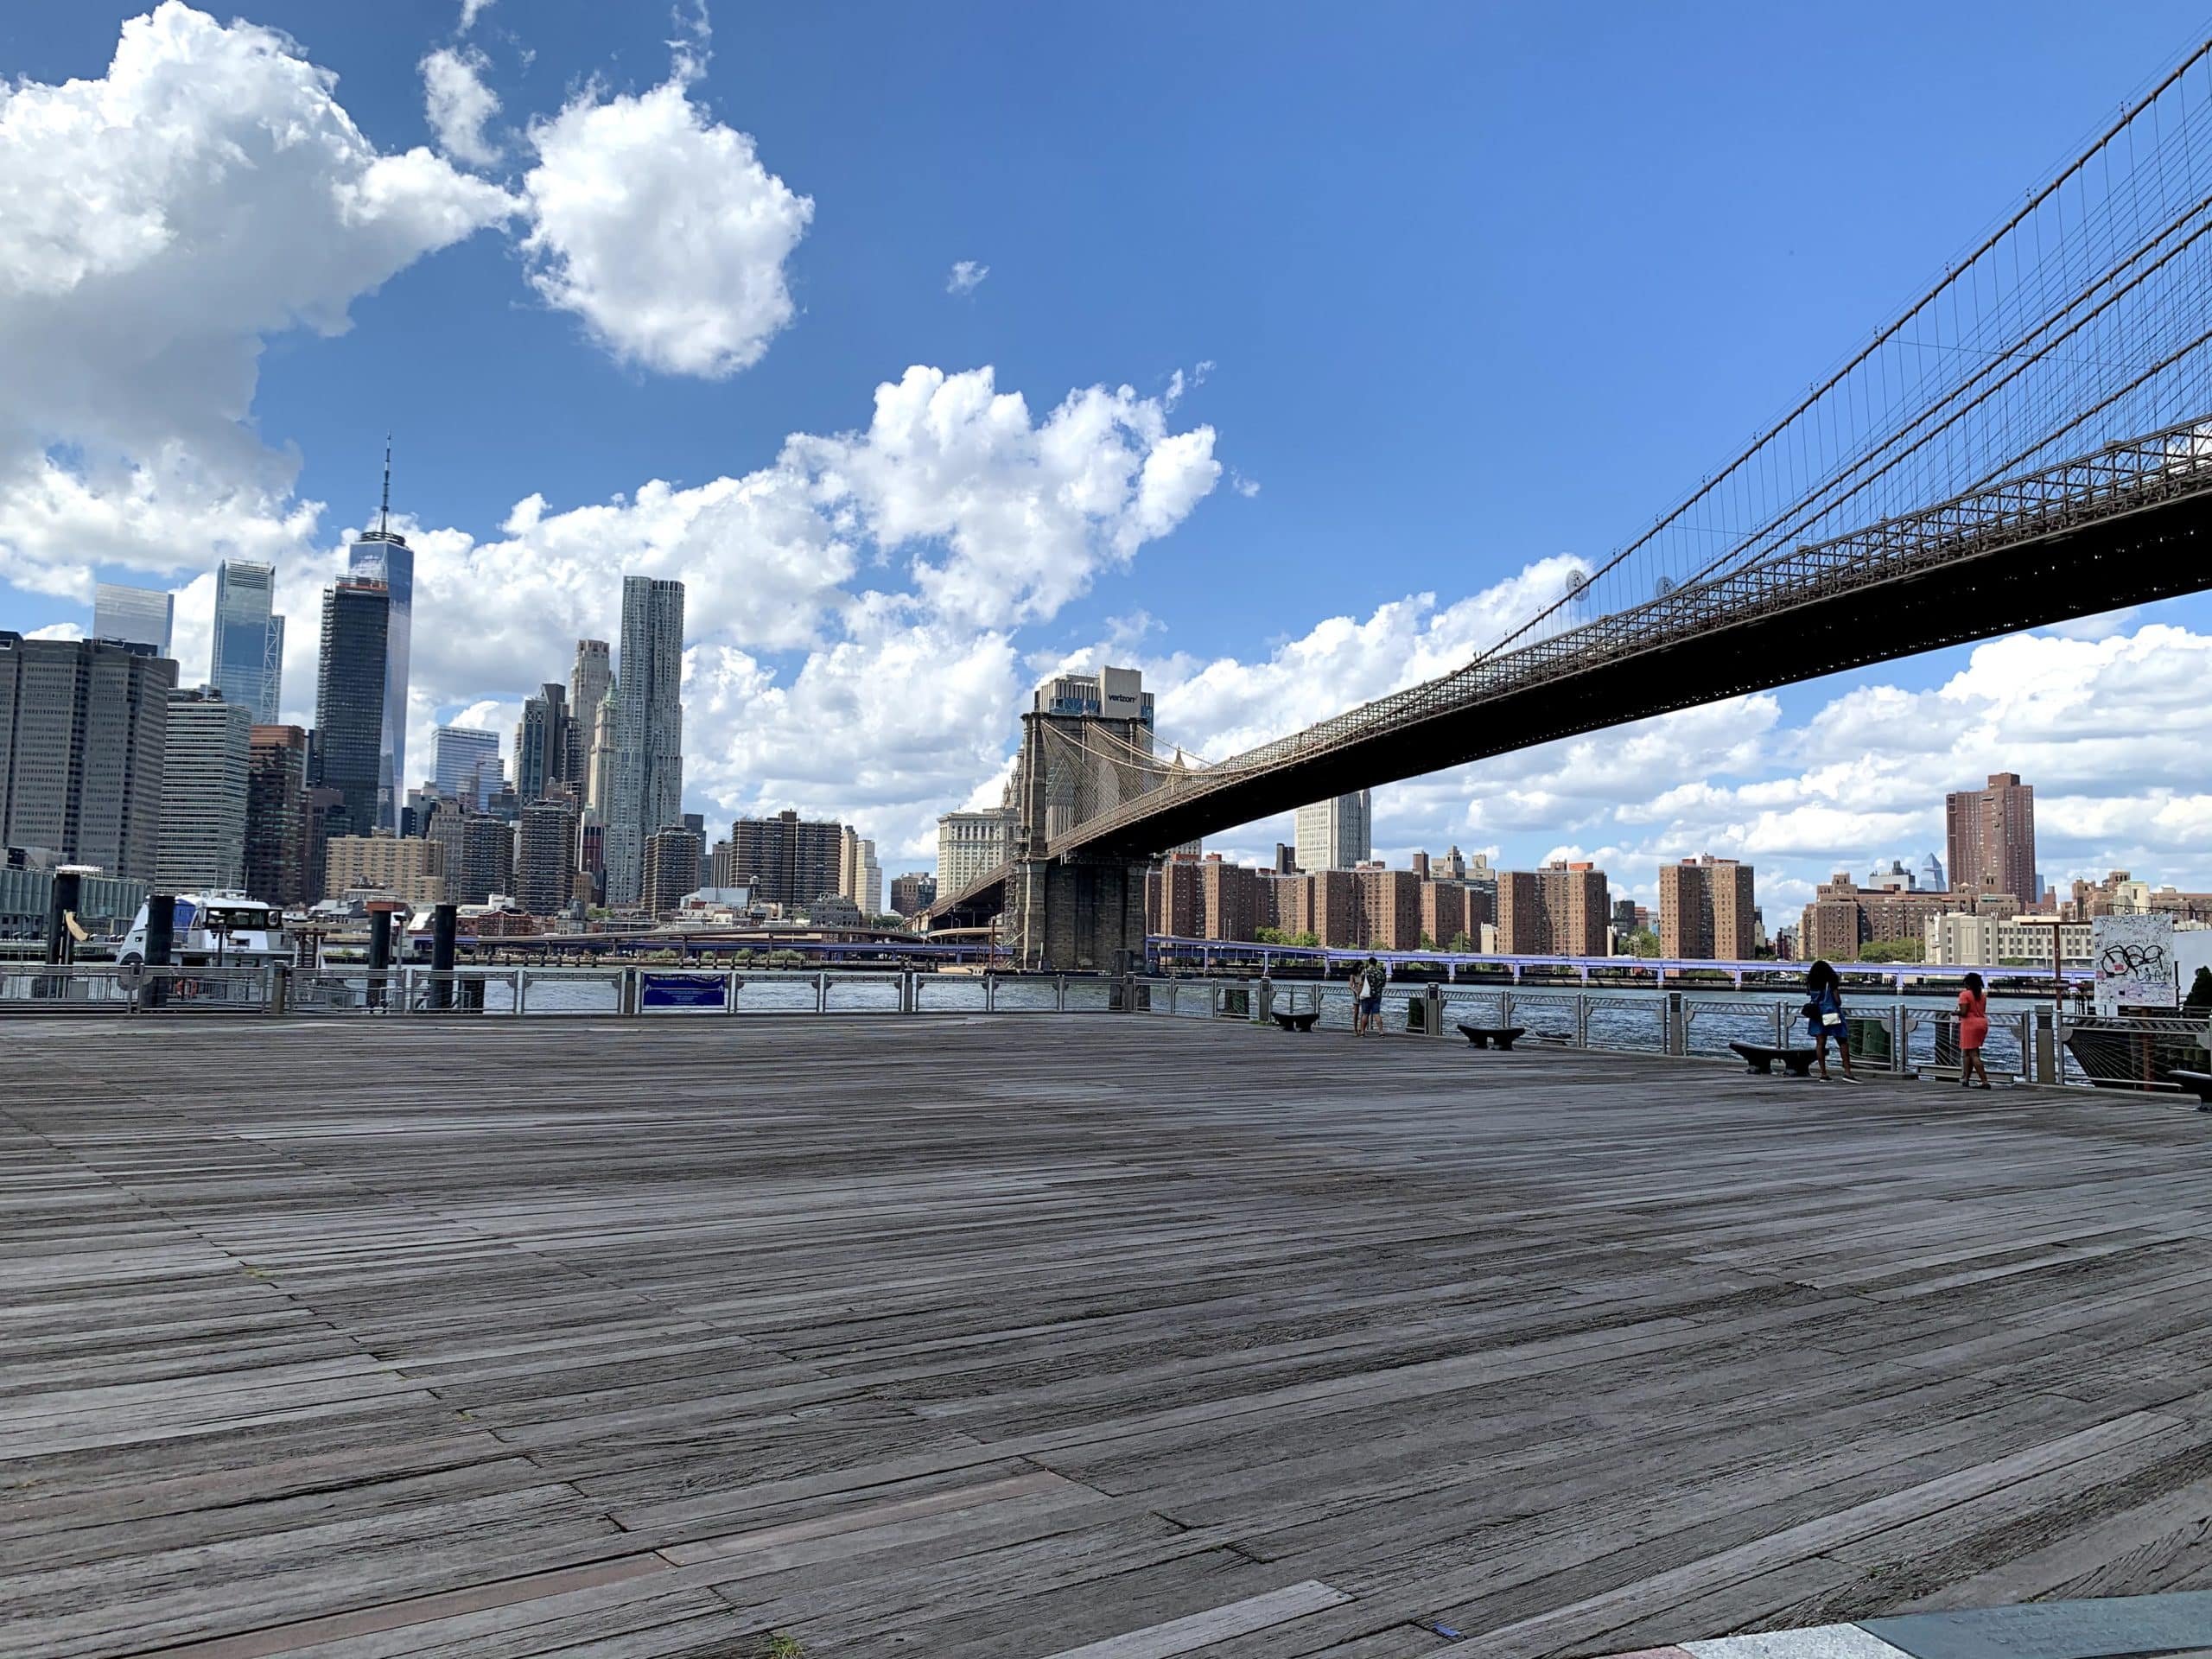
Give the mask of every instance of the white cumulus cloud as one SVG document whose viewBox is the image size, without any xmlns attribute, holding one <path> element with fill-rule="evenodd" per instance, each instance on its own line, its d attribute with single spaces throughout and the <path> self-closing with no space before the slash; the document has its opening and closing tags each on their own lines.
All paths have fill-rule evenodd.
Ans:
<svg viewBox="0 0 2212 1659">
<path fill-rule="evenodd" d="M 352 302 L 417 259 L 505 216 L 512 204 L 499 188 L 457 172 L 426 149 L 386 156 L 368 141 L 334 97 L 334 76 L 302 59 L 287 36 L 244 22 L 226 25 L 174 0 L 124 25 L 106 75 L 54 86 L 28 80 L 0 88 L 0 464 L 21 468 L 54 442 L 147 460 L 174 442 L 189 443 L 195 463 L 219 470 L 264 467 L 268 459 L 247 426 L 261 340 L 293 328 L 341 332 Z"/>
<path fill-rule="evenodd" d="M 946 283 L 946 292 L 957 295 L 971 294 L 989 275 L 990 266 L 976 261 L 964 259 L 954 263 Z"/>
<path fill-rule="evenodd" d="M 755 364 L 795 313 L 784 266 L 812 219 L 813 204 L 761 165 L 750 137 L 711 120 L 691 98 L 689 79 L 683 72 L 645 94 L 605 98 L 589 91 L 529 130 L 538 160 L 523 181 L 531 222 L 524 246 L 531 262 L 531 282 L 549 303 L 581 317 L 594 337 L 619 359 L 658 372 L 719 379 Z"/>
<path fill-rule="evenodd" d="M 1219 474 L 1211 426 L 1170 435 L 1160 402 L 1096 386 L 1073 392 L 1040 422 L 1019 393 L 1000 392 L 988 367 L 957 374 L 919 365 L 876 389 L 874 416 L 865 434 L 791 442 L 792 459 L 841 491 L 865 514 L 878 541 L 889 548 L 912 548 L 911 574 L 925 601 L 941 615 L 983 629 L 1045 619 L 1085 590 L 1098 570 L 1125 564 L 1144 542 L 1167 533 L 1212 486 Z"/>
<path fill-rule="evenodd" d="M 500 110 L 499 101 L 482 79 L 489 61 L 474 48 L 437 48 L 424 57 L 419 67 L 423 83 L 427 119 L 443 152 L 473 166 L 487 167 L 499 160 L 500 148 L 486 135 L 486 125 Z"/>
</svg>

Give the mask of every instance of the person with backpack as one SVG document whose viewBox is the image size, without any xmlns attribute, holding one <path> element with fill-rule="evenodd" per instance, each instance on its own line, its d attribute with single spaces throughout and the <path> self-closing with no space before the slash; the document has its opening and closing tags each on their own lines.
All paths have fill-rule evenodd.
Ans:
<svg viewBox="0 0 2212 1659">
<path fill-rule="evenodd" d="M 1353 1034 L 1357 1037 L 1365 1034 L 1367 1021 L 1365 982 L 1365 964 L 1355 961 L 1346 981 L 1351 996 L 1353 1017 Z"/>
<path fill-rule="evenodd" d="M 1381 1014 L 1382 994 L 1388 977 L 1387 969 L 1371 954 L 1361 969 L 1360 1007 L 1365 1033 L 1382 1035 L 1383 1029 Z"/>
<path fill-rule="evenodd" d="M 1814 961 L 1808 971 L 1806 983 L 1808 1000 L 1802 1009 L 1815 1043 L 1822 1080 L 1831 1080 L 1827 1065 L 1827 1049 L 1831 1039 L 1836 1044 L 1846 1080 L 1857 1082 L 1852 1070 L 1847 1024 L 1840 998 L 1840 979 L 1835 969 L 1824 959 Z"/>
<path fill-rule="evenodd" d="M 1967 972 L 1957 1002 L 1959 1019 L 1958 1039 L 1961 1058 L 1961 1087 L 1973 1086 L 1978 1075 L 1980 1087 L 1987 1090 L 1991 1085 L 1982 1055 L 1989 1028 L 1985 984 L 1978 972 Z"/>
</svg>

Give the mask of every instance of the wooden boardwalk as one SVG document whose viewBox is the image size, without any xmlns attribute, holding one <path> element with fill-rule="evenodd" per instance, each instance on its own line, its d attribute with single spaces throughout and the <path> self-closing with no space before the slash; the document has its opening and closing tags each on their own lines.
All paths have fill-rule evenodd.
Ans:
<svg viewBox="0 0 2212 1659">
<path fill-rule="evenodd" d="M 2212 1586 L 2212 1119 L 2153 1101 L 1757 1080 L 1710 1065 L 1281 1033 L 1160 1020 L 1012 1015 L 988 1020 L 0 1024 L 0 1652 L 49 1658 L 147 1653 L 359 1659 L 827 1656 L 1536 1656 L 1962 1604 Z"/>
</svg>

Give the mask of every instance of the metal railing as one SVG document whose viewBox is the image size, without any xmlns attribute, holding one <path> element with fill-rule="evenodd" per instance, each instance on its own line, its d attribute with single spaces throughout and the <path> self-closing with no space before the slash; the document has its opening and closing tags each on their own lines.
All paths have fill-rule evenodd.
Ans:
<svg viewBox="0 0 2212 1659">
<path fill-rule="evenodd" d="M 1350 1031 L 1354 1019 L 1350 988 L 1337 981 L 1212 976 L 733 969 L 469 967 L 440 972 L 424 967 L 296 969 L 282 966 L 162 968 L 0 963 L 0 1015 L 183 1016 L 226 1014 L 342 1018 L 906 1016 L 1109 1013 L 1266 1025 L 1276 1013 L 1314 1014 L 1319 1031 Z M 1729 1058 L 1731 1042 L 1767 1046 L 1804 1046 L 1801 991 L 1764 995 L 1394 982 L 1382 995 L 1383 1028 L 1456 1040 L 1458 1027 L 1522 1027 L 1529 1045 L 1685 1058 Z M 1992 1006 L 1984 1060 L 1992 1075 L 2035 1082 L 2119 1086 L 2152 1082 L 2160 1065 L 2212 1064 L 2212 1019 L 2183 1012 L 2084 1027 L 2055 1017 L 2048 1005 Z M 1946 1003 L 1899 997 L 1854 999 L 1847 1007 L 1853 1062 L 1875 1074 L 1957 1076 L 1957 1017 Z M 2115 1058 L 2092 1077 L 2069 1042 L 2106 1043 Z"/>
<path fill-rule="evenodd" d="M 270 969 L 262 966 L 188 967 L 100 964 L 61 966 L 0 963 L 0 1014 L 255 1014 L 269 1013 L 273 981 Z"/>
</svg>

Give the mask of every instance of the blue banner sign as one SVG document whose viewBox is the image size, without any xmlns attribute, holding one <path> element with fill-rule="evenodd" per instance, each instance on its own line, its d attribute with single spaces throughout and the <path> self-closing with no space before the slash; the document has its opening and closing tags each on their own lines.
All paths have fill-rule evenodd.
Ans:
<svg viewBox="0 0 2212 1659">
<path fill-rule="evenodd" d="M 707 1009 L 720 1011 L 725 1006 L 727 981 L 720 975 L 652 971 L 648 969 L 641 974 L 639 1005 L 642 1009 Z"/>
</svg>

